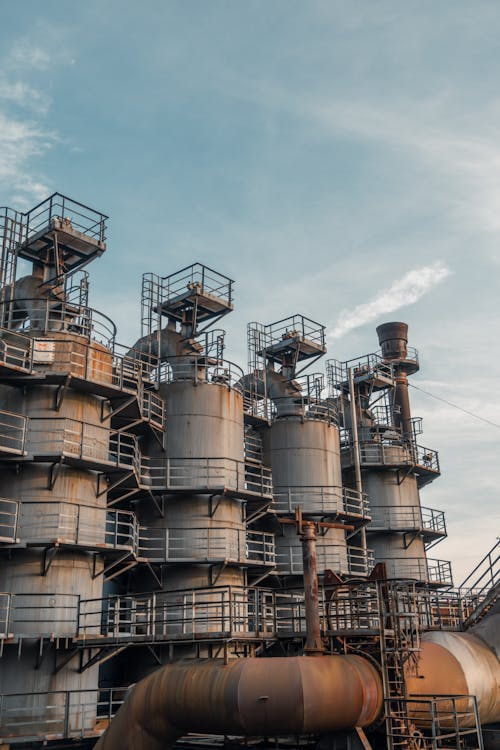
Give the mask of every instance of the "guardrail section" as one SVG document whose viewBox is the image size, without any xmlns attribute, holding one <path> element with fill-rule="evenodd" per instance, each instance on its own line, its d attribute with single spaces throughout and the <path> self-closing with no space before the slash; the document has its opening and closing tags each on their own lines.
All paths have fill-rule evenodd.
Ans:
<svg viewBox="0 0 500 750">
<path fill-rule="evenodd" d="M 318 573 L 321 574 L 328 569 L 340 574 L 367 576 L 374 564 L 373 551 L 356 547 L 343 545 L 336 542 L 328 542 L 327 537 L 319 537 L 316 546 L 316 556 Z M 286 575 L 303 575 L 303 569 L 302 546 L 278 544 L 276 551 L 276 572 Z"/>
<path fill-rule="evenodd" d="M 204 492 L 221 489 L 236 493 L 272 496 L 272 477 L 270 468 L 253 464 L 246 464 L 235 459 L 219 457 L 167 458 L 153 458 L 143 457 L 141 467 L 141 481 L 146 488 L 153 490 L 175 492 L 197 491 Z"/>
<path fill-rule="evenodd" d="M 8 693 L 0 694 L 0 742 L 11 743 L 15 737 L 18 741 L 31 742 L 47 740 L 70 739 L 76 740 L 101 735 L 125 699 L 127 687 L 116 687 L 91 690 L 52 691 L 41 693 Z"/>
<path fill-rule="evenodd" d="M 151 562 L 221 561 L 252 565 L 275 566 L 275 547 L 274 534 L 258 531 L 249 531 L 228 526 L 189 528 L 158 528 L 141 526 L 139 530 L 139 559 Z"/>
<path fill-rule="evenodd" d="M 112 467 L 135 470 L 138 476 L 140 472 L 140 454 L 136 436 L 125 432 L 111 431 L 106 427 L 64 417 L 50 418 L 32 418 L 29 422 L 27 445 L 30 456 L 35 460 L 46 461 L 63 457 L 69 461 L 79 462 L 90 467 L 105 468 Z"/>
<path fill-rule="evenodd" d="M 106 550 L 127 550 L 136 553 L 138 548 L 139 528 L 135 514 L 129 511 L 115 510 L 66 502 L 22 502 L 18 527 L 18 537 L 21 542 L 31 545 L 48 545 L 53 544 L 84 547 L 89 549 Z"/>
<path fill-rule="evenodd" d="M 326 515 L 335 515 L 358 518 L 370 518 L 370 508 L 367 495 L 352 489 L 340 486 L 336 487 L 311 486 L 295 487 L 284 488 L 276 487 L 274 493 L 273 509 L 278 513 L 294 514 L 296 509 L 300 506 L 303 514 Z"/>
<path fill-rule="evenodd" d="M 26 432 L 27 420 L 25 416 L 4 410 L 0 410 L 0 456 L 3 455 L 7 457 L 12 456 L 21 456 L 25 455 Z"/>
<path fill-rule="evenodd" d="M 19 507 L 18 501 L 0 497 L 0 543 L 11 543 L 15 542 L 17 538 Z"/>
</svg>

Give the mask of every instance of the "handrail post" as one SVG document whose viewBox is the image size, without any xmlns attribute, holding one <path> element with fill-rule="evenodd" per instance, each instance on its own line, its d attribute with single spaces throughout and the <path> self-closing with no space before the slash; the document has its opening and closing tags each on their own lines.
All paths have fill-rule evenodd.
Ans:
<svg viewBox="0 0 500 750">
<path fill-rule="evenodd" d="M 69 735 L 69 708 L 71 692 L 68 689 L 65 693 L 65 704 L 64 727 L 64 736 L 66 739 Z"/>
<path fill-rule="evenodd" d="M 349 367 L 348 372 L 351 415 L 351 421 L 353 444 L 353 452 L 355 473 L 356 489 L 361 495 L 363 488 L 361 470 L 361 463 L 360 450 L 357 425 L 357 414 L 355 398 L 354 377 L 353 368 Z M 360 536 L 362 547 L 366 550 L 367 541 L 366 540 L 366 531 L 363 526 L 360 530 Z"/>
</svg>

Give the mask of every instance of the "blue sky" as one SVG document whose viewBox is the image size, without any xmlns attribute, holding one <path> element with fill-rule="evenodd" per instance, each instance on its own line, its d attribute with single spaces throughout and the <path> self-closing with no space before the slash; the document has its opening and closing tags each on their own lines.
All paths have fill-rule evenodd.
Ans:
<svg viewBox="0 0 500 750">
<path fill-rule="evenodd" d="M 414 383 L 500 424 L 499 377 L 500 83 L 500 16 L 498 2 L 410 1 L 188 0 L 88 0 L 84 3 L 4 0 L 0 7 L 0 204 L 26 209 L 57 189 L 110 215 L 108 253 L 92 267 L 93 304 L 118 322 L 120 340 L 130 344 L 138 336 L 140 276 L 147 270 L 165 275 L 193 261 L 204 262 L 236 279 L 236 310 L 226 321 L 229 357 L 244 364 L 247 321 L 269 322 L 298 311 L 328 325 L 331 356 L 342 360 L 377 348 L 375 325 L 389 319 L 403 319 L 410 324 L 410 342 L 421 351 L 422 368 Z M 498 488 L 500 484 L 499 431 L 413 390 L 414 414 L 425 417 L 423 443 L 440 450 L 444 476 L 422 492 L 422 504 L 446 510 L 450 537 L 430 554 L 454 561 L 457 580 L 493 543 L 499 531 Z"/>
</svg>

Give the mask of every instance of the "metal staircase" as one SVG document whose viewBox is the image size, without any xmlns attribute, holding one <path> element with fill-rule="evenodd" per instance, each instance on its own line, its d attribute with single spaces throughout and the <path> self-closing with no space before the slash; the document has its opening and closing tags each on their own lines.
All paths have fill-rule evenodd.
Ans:
<svg viewBox="0 0 500 750">
<path fill-rule="evenodd" d="M 488 613 L 500 598 L 500 537 L 495 544 L 476 566 L 458 588 L 462 604 L 463 616 L 463 628 L 467 629 L 476 624 Z"/>
</svg>

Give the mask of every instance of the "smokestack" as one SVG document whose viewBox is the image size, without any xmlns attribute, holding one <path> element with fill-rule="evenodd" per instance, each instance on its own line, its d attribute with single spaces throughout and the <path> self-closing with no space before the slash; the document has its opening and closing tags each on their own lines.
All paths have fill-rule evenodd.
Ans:
<svg viewBox="0 0 500 750">
<path fill-rule="evenodd" d="M 408 330 L 408 324 L 401 322 L 390 322 L 379 325 L 376 329 L 380 344 L 383 358 L 390 360 L 403 360 L 407 358 Z"/>
</svg>

